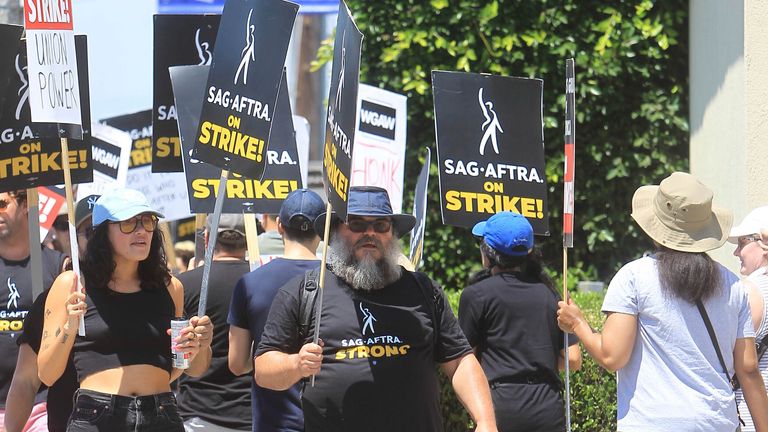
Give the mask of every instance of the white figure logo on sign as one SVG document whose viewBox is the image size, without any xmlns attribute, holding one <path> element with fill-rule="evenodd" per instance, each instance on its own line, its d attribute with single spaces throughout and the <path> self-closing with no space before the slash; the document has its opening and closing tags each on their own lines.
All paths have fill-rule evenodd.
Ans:
<svg viewBox="0 0 768 432">
<path fill-rule="evenodd" d="M 21 56 L 17 54 L 15 63 L 15 67 L 20 80 L 22 84 L 17 92 L 20 97 L 16 108 L 15 115 L 16 121 L 20 120 L 21 111 L 29 96 L 29 88 L 27 79 L 25 71 L 27 70 L 27 66 L 21 69 L 19 61 Z"/>
<path fill-rule="evenodd" d="M 342 41 L 341 56 L 341 65 L 339 74 L 339 78 L 336 97 L 335 104 L 338 113 L 341 109 L 342 97 L 341 99 L 343 88 L 344 80 L 345 60 L 346 62 L 345 48 L 343 45 L 345 37 L 346 30 L 343 35 Z"/>
<path fill-rule="evenodd" d="M 241 61 L 236 72 L 234 80 L 234 84 L 237 84 L 241 72 L 243 72 L 243 84 L 247 85 L 248 66 L 251 61 L 255 61 L 255 46 L 254 44 L 255 40 L 254 36 L 255 26 L 251 24 L 251 20 L 253 9 L 251 9 L 246 23 L 246 38 L 245 40 L 246 44 L 241 53 Z"/>
<path fill-rule="evenodd" d="M 497 139 L 497 129 L 499 133 L 504 133 L 500 124 L 492 102 L 483 100 L 483 88 L 480 88 L 478 94 L 479 103 L 486 121 L 482 124 L 481 129 L 485 131 L 480 143 L 479 151 L 481 155 L 484 155 L 485 147 L 489 140 L 491 141 L 494 150 L 496 154 L 499 154 Z"/>
<path fill-rule="evenodd" d="M 209 49 L 210 45 L 207 41 L 200 42 L 200 28 L 197 28 L 195 36 L 195 43 L 198 54 L 200 61 L 197 65 L 210 65 L 212 60 L 212 55 Z"/>
</svg>

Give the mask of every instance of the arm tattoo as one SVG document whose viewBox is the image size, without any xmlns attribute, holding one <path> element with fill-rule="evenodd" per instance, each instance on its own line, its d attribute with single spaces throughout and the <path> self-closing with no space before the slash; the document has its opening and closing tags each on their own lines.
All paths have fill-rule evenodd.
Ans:
<svg viewBox="0 0 768 432">
<path fill-rule="evenodd" d="M 51 314 L 51 310 L 50 309 L 46 309 L 45 314 L 46 317 L 50 315 Z"/>
<path fill-rule="evenodd" d="M 69 336 L 70 335 L 66 333 L 63 335 L 62 344 L 65 343 L 66 343 L 67 340 Z"/>
<path fill-rule="evenodd" d="M 58 337 L 61 332 L 61 328 L 59 327 L 58 326 L 55 332 L 55 337 Z"/>
<path fill-rule="evenodd" d="M 49 333 L 48 331 L 44 331 L 43 334 L 42 339 L 47 339 L 49 337 Z"/>
</svg>

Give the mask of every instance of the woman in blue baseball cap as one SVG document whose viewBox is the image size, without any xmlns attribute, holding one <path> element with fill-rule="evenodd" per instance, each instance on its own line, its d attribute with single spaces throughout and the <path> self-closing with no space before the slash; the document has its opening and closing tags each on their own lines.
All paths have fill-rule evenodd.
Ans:
<svg viewBox="0 0 768 432">
<path fill-rule="evenodd" d="M 171 354 L 171 340 L 167 333 L 172 319 L 183 315 L 183 287 L 169 272 L 163 247 L 162 233 L 157 228 L 160 213 L 151 208 L 144 195 L 132 189 L 117 189 L 103 194 L 94 205 L 92 219 L 94 228 L 81 263 L 85 292 L 77 292 L 78 278 L 73 272 L 66 272 L 55 281 L 46 303 L 44 330 L 38 363 L 40 379 L 49 385 L 57 380 L 72 354 L 80 385 L 67 431 L 185 431 L 169 384 L 185 370 L 173 368 Z M 175 341 L 176 347 L 192 359 L 187 373 L 198 375 L 206 369 L 210 360 L 210 337 L 213 329 L 208 317 L 192 317 L 192 325 L 186 327 Z M 84 319 L 86 336 L 77 336 L 79 320 Z"/>
<path fill-rule="evenodd" d="M 550 278 L 543 272 L 538 251 L 534 247 L 533 230 L 527 219 L 518 213 L 502 212 L 474 226 L 472 232 L 480 241 L 480 250 L 485 275 L 462 291 L 459 309 L 459 320 L 461 327 L 477 355 L 490 385 L 498 429 L 503 432 L 516 431 L 565 431 L 565 417 L 559 372 L 564 366 L 565 357 L 563 347 L 564 333 L 558 328 L 556 314 L 559 297 Z M 581 366 L 581 358 L 578 341 L 574 339 L 568 353 L 569 366 L 574 371 Z"/>
</svg>

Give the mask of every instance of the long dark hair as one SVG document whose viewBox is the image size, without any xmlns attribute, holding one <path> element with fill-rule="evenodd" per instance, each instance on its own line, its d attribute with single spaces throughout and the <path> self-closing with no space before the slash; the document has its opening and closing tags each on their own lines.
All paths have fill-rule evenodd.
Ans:
<svg viewBox="0 0 768 432">
<path fill-rule="evenodd" d="M 718 293 L 721 288 L 721 276 L 718 264 L 705 253 L 698 253 L 682 252 L 669 249 L 660 246 L 655 255 L 657 262 L 660 284 L 669 294 L 693 304 L 699 301 L 704 301 Z"/>
<path fill-rule="evenodd" d="M 108 235 L 108 223 L 105 222 L 94 228 L 93 233 L 88 242 L 85 255 L 81 260 L 81 267 L 84 278 L 89 288 L 105 289 L 112 278 L 116 265 Z M 165 289 L 171 279 L 167 264 L 167 260 L 163 246 L 163 235 L 160 229 L 155 229 L 153 233 L 148 257 L 139 263 L 138 268 L 141 290 L 150 290 Z"/>
<path fill-rule="evenodd" d="M 490 264 L 490 268 L 496 267 L 503 271 L 507 271 L 518 268 L 520 269 L 520 279 L 527 282 L 543 284 L 552 291 L 559 296 L 558 292 L 555 288 L 552 280 L 544 270 L 542 263 L 542 257 L 539 249 L 535 246 L 527 255 L 519 256 L 513 256 L 504 254 L 496 250 L 490 246 L 483 240 L 480 244 L 481 251 L 487 258 Z"/>
</svg>

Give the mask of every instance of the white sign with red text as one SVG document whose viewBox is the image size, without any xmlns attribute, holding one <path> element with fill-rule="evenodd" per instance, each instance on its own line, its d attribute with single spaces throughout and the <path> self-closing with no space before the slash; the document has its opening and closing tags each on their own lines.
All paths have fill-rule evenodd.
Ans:
<svg viewBox="0 0 768 432">
<path fill-rule="evenodd" d="M 407 97 L 399 94 L 361 83 L 358 90 L 358 122 L 356 128 L 350 185 L 355 186 L 380 186 L 388 191 L 394 213 L 401 213 L 402 207 L 407 116 Z"/>
<path fill-rule="evenodd" d="M 24 7 L 29 85 L 29 97 L 32 122 L 81 124 L 80 96 L 73 27 L 72 0 L 24 0 Z"/>
</svg>

